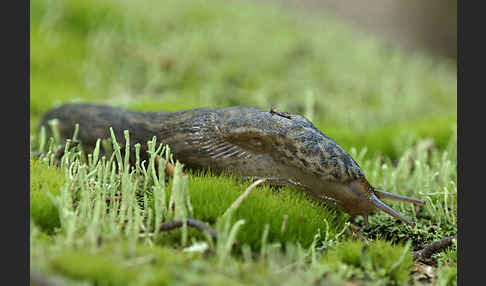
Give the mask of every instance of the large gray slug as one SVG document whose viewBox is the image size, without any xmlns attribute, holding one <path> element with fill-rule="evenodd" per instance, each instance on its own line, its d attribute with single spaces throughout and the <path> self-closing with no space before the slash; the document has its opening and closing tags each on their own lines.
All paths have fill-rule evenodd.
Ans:
<svg viewBox="0 0 486 286">
<path fill-rule="evenodd" d="M 299 115 L 280 112 L 273 109 L 267 112 L 248 107 L 200 108 L 176 112 L 138 112 L 115 107 L 91 104 L 65 104 L 46 113 L 41 125 L 45 125 L 50 119 L 59 119 L 59 132 L 63 138 L 72 138 L 75 124 L 79 124 L 78 139 L 86 150 L 93 148 L 98 138 L 110 138 L 109 128 L 112 127 L 118 142 L 124 143 L 123 130 L 129 130 L 131 144 L 140 143 L 142 147 L 141 159 L 147 159 L 146 142 L 156 136 L 158 141 L 169 145 L 176 159 L 189 168 L 208 168 L 217 173 L 222 171 L 244 177 L 267 178 L 271 183 L 291 185 L 304 190 L 315 199 L 338 207 L 352 216 L 362 215 L 368 227 L 368 215 L 380 210 L 412 226 L 414 222 L 401 215 L 380 200 L 387 199 L 408 202 L 418 205 L 423 205 L 424 201 L 376 189 L 370 185 L 358 164 L 336 142 L 314 127 L 310 121 Z"/>
</svg>

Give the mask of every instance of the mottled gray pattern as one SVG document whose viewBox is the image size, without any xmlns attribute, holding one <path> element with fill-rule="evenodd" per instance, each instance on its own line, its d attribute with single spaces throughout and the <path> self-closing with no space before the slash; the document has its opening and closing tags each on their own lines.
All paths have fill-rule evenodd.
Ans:
<svg viewBox="0 0 486 286">
<path fill-rule="evenodd" d="M 319 176 L 319 180 L 343 182 L 364 178 L 364 175 L 357 163 L 335 142 L 319 130 L 307 119 L 297 114 L 280 114 L 248 107 L 202 108 L 172 113 L 160 112 L 139 112 L 108 106 L 89 104 L 68 104 L 52 110 L 45 115 L 43 122 L 55 118 L 59 119 L 61 135 L 65 138 L 71 138 L 75 122 L 80 124 L 79 140 L 85 145 L 94 146 L 97 138 L 109 138 L 109 127 L 113 127 L 117 140 L 124 144 L 123 130 L 129 130 L 132 145 L 140 142 L 146 151 L 145 143 L 157 135 L 158 141 L 169 144 L 176 157 L 187 166 L 197 168 L 210 168 L 214 171 L 233 172 L 242 175 L 271 175 L 277 177 L 290 177 L 299 180 L 307 176 Z M 142 159 L 147 158 L 146 154 L 142 154 Z"/>
<path fill-rule="evenodd" d="M 142 146 L 141 160 L 148 159 L 146 142 L 157 136 L 157 142 L 169 145 L 176 159 L 184 163 L 186 167 L 211 169 L 215 173 L 227 172 L 237 175 L 270 178 L 274 182 L 281 182 L 304 189 L 315 199 L 336 205 L 352 215 L 365 215 L 376 211 L 376 197 L 372 195 L 373 189 L 368 183 L 358 164 L 333 140 L 319 130 L 309 121 L 300 115 L 281 112 L 275 110 L 265 111 L 247 107 L 201 108 L 170 113 L 166 112 L 139 112 L 108 106 L 89 104 L 67 104 L 47 112 L 41 124 L 45 125 L 49 120 L 58 118 L 62 138 L 71 138 L 77 122 L 80 126 L 78 137 L 87 151 L 93 148 L 98 138 L 110 138 L 109 127 L 113 128 L 115 135 L 121 146 L 125 146 L 123 130 L 129 130 L 131 146 L 139 142 Z"/>
</svg>

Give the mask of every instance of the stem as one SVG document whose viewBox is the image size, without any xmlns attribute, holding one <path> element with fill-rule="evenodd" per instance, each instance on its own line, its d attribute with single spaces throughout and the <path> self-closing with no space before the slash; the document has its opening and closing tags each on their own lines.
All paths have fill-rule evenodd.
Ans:
<svg viewBox="0 0 486 286">
<path fill-rule="evenodd" d="M 192 218 L 187 218 L 186 220 L 187 226 L 188 226 L 204 231 L 208 232 L 214 240 L 217 240 L 217 235 L 216 231 L 207 225 L 203 222 Z M 169 231 L 183 226 L 183 220 L 181 219 L 163 223 L 160 228 L 160 231 Z"/>
</svg>

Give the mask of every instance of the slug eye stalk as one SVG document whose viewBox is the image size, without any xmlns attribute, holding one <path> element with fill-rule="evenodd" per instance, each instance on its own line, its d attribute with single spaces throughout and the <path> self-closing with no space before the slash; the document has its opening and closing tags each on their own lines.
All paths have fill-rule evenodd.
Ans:
<svg viewBox="0 0 486 286">
<path fill-rule="evenodd" d="M 378 209 L 390 215 L 395 218 L 400 220 L 408 224 L 413 227 L 415 226 L 415 223 L 397 212 L 393 209 L 381 201 L 376 195 L 372 193 L 369 198 L 372 204 Z"/>
<path fill-rule="evenodd" d="M 421 206 L 425 205 L 425 201 L 397 194 L 392 193 L 382 190 L 378 189 L 374 189 L 374 192 L 378 198 L 388 200 L 386 199 L 391 200 L 412 203 L 416 205 Z"/>
</svg>

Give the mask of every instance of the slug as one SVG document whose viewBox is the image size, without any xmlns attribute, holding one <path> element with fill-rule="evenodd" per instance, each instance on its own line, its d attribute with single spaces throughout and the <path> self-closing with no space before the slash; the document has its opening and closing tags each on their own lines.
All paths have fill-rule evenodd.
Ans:
<svg viewBox="0 0 486 286">
<path fill-rule="evenodd" d="M 109 128 L 112 127 L 118 142 L 125 142 L 123 130 L 129 130 L 131 142 L 141 144 L 141 159 L 148 159 L 146 142 L 156 135 L 157 141 L 169 145 L 176 159 L 189 168 L 200 169 L 209 169 L 216 173 L 224 172 L 244 177 L 265 178 L 271 183 L 294 186 L 307 192 L 312 198 L 338 207 L 352 216 L 363 216 L 366 228 L 368 228 L 368 215 L 380 210 L 411 226 L 415 226 L 414 222 L 400 214 L 384 203 L 381 199 L 389 199 L 423 205 L 425 201 L 388 192 L 372 187 L 367 180 L 364 173 L 354 159 L 333 140 L 320 131 L 308 120 L 301 115 L 282 112 L 273 109 L 269 112 L 249 107 L 200 108 L 175 112 L 139 112 L 116 107 L 92 104 L 66 104 L 47 112 L 40 124 L 47 126 L 47 122 L 57 118 L 60 135 L 65 139 L 72 137 L 75 124 L 79 124 L 78 139 L 86 151 L 92 150 L 98 138 L 110 138 Z"/>
</svg>

